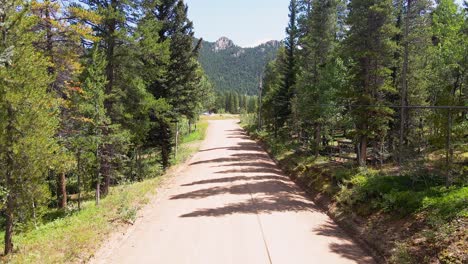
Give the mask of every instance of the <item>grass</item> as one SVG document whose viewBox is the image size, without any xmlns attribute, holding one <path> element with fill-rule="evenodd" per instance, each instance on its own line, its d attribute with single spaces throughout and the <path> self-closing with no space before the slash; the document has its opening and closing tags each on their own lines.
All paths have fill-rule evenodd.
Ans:
<svg viewBox="0 0 468 264">
<path fill-rule="evenodd" d="M 437 217 L 449 221 L 457 217 L 468 217 L 468 187 L 463 185 L 447 187 L 443 185 L 444 179 L 434 175 L 430 181 L 422 182 L 414 182 L 414 175 L 393 176 L 381 175 L 374 170 L 373 172 L 362 172 L 352 173 L 352 176 L 348 179 L 343 180 L 343 184 L 340 191 L 336 194 L 335 199 L 343 206 L 348 206 L 355 209 L 367 208 L 369 212 L 382 211 L 402 216 L 406 216 L 417 213 L 423 212 L 427 213 L 430 217 Z"/>
<path fill-rule="evenodd" d="M 86 202 L 83 206 L 83 210 L 75 212 L 70 215 L 41 226 L 29 232 L 18 234 L 14 236 L 14 240 L 16 251 L 6 261 L 12 263 L 55 263 L 72 262 L 89 259 L 98 248 L 103 240 L 107 236 L 120 225 L 129 221 L 128 216 L 122 208 L 126 207 L 136 211 L 148 202 L 148 194 L 153 194 L 160 182 L 161 178 L 156 178 L 141 182 L 112 188 L 110 193 L 106 198 L 102 200 L 100 205 L 96 206 L 93 201 Z"/>
<path fill-rule="evenodd" d="M 208 126 L 208 122 L 206 119 L 202 119 L 198 124 L 197 127 L 194 132 L 191 133 L 183 137 L 181 141 L 183 143 L 188 143 L 202 140 L 204 139 L 206 135 L 206 131 Z"/>
<path fill-rule="evenodd" d="M 68 212 L 62 217 L 30 231 L 14 235 L 15 252 L 7 257 L 0 258 L 0 262 L 17 263 L 66 263 L 85 262 L 91 258 L 109 235 L 123 225 L 133 223 L 136 219 L 138 210 L 150 201 L 150 197 L 156 193 L 157 188 L 164 177 L 156 177 L 145 181 L 122 185 L 111 188 L 110 194 L 102 200 L 99 206 L 95 205 L 94 200 L 85 202 L 81 211 Z M 192 154 L 197 151 L 198 147 L 196 143 L 204 139 L 208 125 L 207 121 L 200 121 L 196 131 L 183 137 L 178 157 L 172 161 L 176 164 L 184 162 Z M 4 236 L 1 232 L 0 243 L 3 243 Z"/>
</svg>

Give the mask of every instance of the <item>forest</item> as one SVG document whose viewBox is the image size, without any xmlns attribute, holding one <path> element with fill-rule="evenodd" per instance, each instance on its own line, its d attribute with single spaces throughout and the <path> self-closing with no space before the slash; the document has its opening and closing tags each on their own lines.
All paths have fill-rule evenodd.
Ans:
<svg viewBox="0 0 468 264">
<path fill-rule="evenodd" d="M 250 96 L 258 95 L 258 85 L 263 69 L 268 62 L 275 58 L 278 50 L 281 45 L 280 41 L 270 41 L 255 47 L 247 48 L 243 48 L 235 45 L 230 39 L 222 38 L 215 43 L 203 41 L 200 51 L 199 61 L 206 73 L 209 77 L 218 92 L 236 92 L 240 94 L 246 94 Z M 228 42 L 227 46 L 223 47 L 218 46 L 223 39 Z"/>
<path fill-rule="evenodd" d="M 451 0 L 353 0 L 349 1 L 331 0 L 290 0 L 288 24 L 284 46 L 279 52 L 277 58 L 266 66 L 258 114 L 243 118 L 244 125 L 252 136 L 262 141 L 285 170 L 304 182 L 306 188 L 326 195 L 349 216 L 357 214 L 364 217 L 369 224 L 364 229 L 372 244 L 381 245 L 389 256 L 401 258 L 393 259 L 393 263 L 429 263 L 434 257 L 443 263 L 461 263 L 466 261 L 466 228 L 468 185 L 468 2 L 461 5 Z M 420 227 L 403 231 L 389 225 L 395 218 L 406 223 L 420 222 Z M 443 236 L 458 241 L 458 253 L 449 246 L 457 243 Z M 457 236 L 456 228 L 461 231 L 461 238 Z M 388 243 L 392 239 L 400 244 Z M 431 232 L 431 238 L 423 232 Z"/>
<path fill-rule="evenodd" d="M 429 1 L 351 1 L 348 6 L 339 1 L 291 1 L 290 19 L 284 48 L 278 53 L 278 58 L 266 67 L 263 81 L 260 117 L 260 129 L 273 132 L 275 137 L 298 142 L 315 156 L 336 151 L 337 141 L 349 139 L 354 158 L 361 167 L 372 162 L 382 164 L 391 160 L 400 164 L 426 156 L 432 151 L 444 150 L 446 171 L 450 173 L 449 184 L 461 177 L 463 173 L 452 166 L 456 158 L 465 152 L 468 127 L 467 117 L 468 35 L 467 9 L 460 8 L 453 0 L 441 0 L 436 5 Z"/>
<path fill-rule="evenodd" d="M 183 1 L 173 0 L 116 1 L 110 0 L 56 1 L 0 0 L 0 168 L 0 230 L 4 231 L 4 254 L 8 255 L 14 251 L 13 235 L 38 227 L 63 212 L 80 208 L 82 201 L 92 199 L 99 205 L 101 198 L 108 196 L 110 187 L 127 182 L 136 182 L 155 176 L 154 170 L 166 170 L 173 160 L 174 146 L 180 138 L 179 134 L 193 132 L 201 112 L 214 104 L 213 88 L 197 60 L 201 40 L 193 45 L 194 33 L 193 24 L 187 17 L 188 8 Z M 73 197 L 73 205 L 66 204 L 69 197 Z"/>
<path fill-rule="evenodd" d="M 238 94 L 237 92 L 217 92 L 215 101 L 212 111 L 220 114 L 224 113 L 237 114 L 251 114 L 256 113 L 258 106 L 258 96 L 250 96 Z"/>
</svg>

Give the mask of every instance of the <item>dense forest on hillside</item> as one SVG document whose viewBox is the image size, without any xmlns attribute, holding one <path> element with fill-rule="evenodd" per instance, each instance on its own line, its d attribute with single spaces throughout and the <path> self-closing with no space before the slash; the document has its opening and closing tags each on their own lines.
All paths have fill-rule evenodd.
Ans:
<svg viewBox="0 0 468 264">
<path fill-rule="evenodd" d="M 258 96 L 252 96 L 242 95 L 235 92 L 222 92 L 220 93 L 216 93 L 216 97 L 214 106 L 211 110 L 216 113 L 245 114 L 249 113 L 251 114 L 256 112 L 258 107 Z"/>
<path fill-rule="evenodd" d="M 462 8 L 452 0 L 431 1 L 427 0 L 350 0 L 318 0 L 302 1 L 290 0 L 290 21 L 286 31 L 285 47 L 280 49 L 277 59 L 268 64 L 264 73 L 262 98 L 257 116 L 244 118 L 248 128 L 253 135 L 266 143 L 272 154 L 276 156 L 283 168 L 302 180 L 306 186 L 329 196 L 343 211 L 351 211 L 368 218 L 369 223 L 364 227 L 371 242 L 382 245 L 392 263 L 467 263 L 466 224 L 468 213 L 468 70 L 468 2 Z M 406 217 L 395 225 L 400 226 L 402 222 L 409 227 L 403 231 L 385 224 Z"/>
<path fill-rule="evenodd" d="M 264 68 L 267 63 L 275 58 L 278 50 L 281 44 L 279 41 L 270 41 L 253 48 L 243 48 L 236 45 L 229 39 L 222 37 L 215 43 L 203 41 L 201 46 L 199 60 L 208 77 L 213 83 L 216 91 L 221 92 L 236 92 L 240 94 L 253 95 L 258 95 L 258 86 Z"/>
<path fill-rule="evenodd" d="M 184 123 L 190 132 L 201 111 L 210 108 L 214 101 L 211 85 L 197 61 L 200 43 L 193 43 L 193 24 L 187 17 L 187 7 L 183 1 L 175 0 L 156 1 L 152 0 L 134 1 L 92 0 L 70 1 L 0 0 L 0 168 L 0 227 L 4 234 L 5 256 L 13 252 L 13 234 L 36 227 L 72 208 L 80 207 L 82 200 L 94 196 L 97 205 L 108 193 L 111 186 L 126 182 L 139 181 L 155 175 L 152 170 L 168 169 L 180 128 Z M 67 206 L 67 200 L 73 194 L 74 206 Z"/>
</svg>

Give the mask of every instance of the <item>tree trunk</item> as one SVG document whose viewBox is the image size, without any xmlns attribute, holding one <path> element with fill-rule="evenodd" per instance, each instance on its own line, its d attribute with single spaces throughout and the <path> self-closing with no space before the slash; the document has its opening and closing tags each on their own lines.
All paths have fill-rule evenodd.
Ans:
<svg viewBox="0 0 468 264">
<path fill-rule="evenodd" d="M 446 140 L 446 164 L 447 178 L 446 183 L 449 187 L 452 183 L 451 172 L 451 168 L 453 157 L 453 150 L 451 142 L 452 122 L 452 113 L 450 108 L 448 111 L 447 123 Z"/>
<path fill-rule="evenodd" d="M 4 254 L 7 255 L 13 251 L 13 245 L 12 241 L 14 220 L 15 200 L 13 187 L 14 183 L 13 179 L 14 157 L 13 149 L 14 135 L 14 114 L 11 105 L 8 105 L 7 116 L 8 120 L 8 124 L 6 128 L 7 143 L 6 150 L 6 177 L 6 188 L 8 192 L 6 199 L 6 207 L 5 214 L 6 220 L 5 225 L 4 250 Z"/>
<path fill-rule="evenodd" d="M 359 166 L 366 166 L 367 156 L 367 135 L 364 135 L 360 136 L 358 155 L 358 162 Z"/>
<path fill-rule="evenodd" d="M 95 199 L 96 206 L 97 205 L 101 204 L 100 203 L 100 195 L 101 197 L 100 188 L 100 182 L 99 180 L 98 183 L 96 183 Z"/>
<path fill-rule="evenodd" d="M 101 151 L 99 159 L 100 159 L 100 167 L 99 172 L 103 179 L 100 183 L 100 196 L 104 196 L 108 195 L 111 181 L 111 162 L 110 158 L 112 154 L 112 152 L 113 146 L 109 144 L 104 144 L 100 149 Z M 105 129 L 107 135 L 108 133 L 108 129 Z"/>
<path fill-rule="evenodd" d="M 101 191 L 101 172 L 100 174 L 101 169 L 99 166 L 96 171 L 96 180 L 95 197 L 95 201 L 96 205 L 99 205 L 100 201 Z M 96 163 L 100 166 L 102 163 L 100 159 L 99 152 L 99 145 L 97 145 L 96 150 L 96 158 L 98 162 Z"/>
<path fill-rule="evenodd" d="M 14 206 L 14 201 L 13 196 L 12 194 L 8 194 L 7 199 L 7 205 L 5 214 L 6 218 L 5 229 L 5 234 L 4 238 L 5 242 L 4 254 L 7 255 L 13 251 L 13 245 L 12 241 L 13 231 L 13 220 L 14 214 L 13 216 Z"/>
<path fill-rule="evenodd" d="M 62 209 L 66 208 L 67 204 L 67 200 L 66 183 L 66 176 L 64 172 L 57 174 L 57 192 L 58 204 L 58 208 Z"/>
<path fill-rule="evenodd" d="M 314 154 L 316 158 L 317 156 L 318 158 L 320 149 L 321 133 L 321 125 L 317 123 L 315 126 L 314 137 L 315 142 L 314 145 Z"/>
<path fill-rule="evenodd" d="M 409 26 L 411 10 L 411 6 L 412 0 L 407 0 L 407 4 L 405 21 L 404 42 L 404 53 L 402 75 L 402 81 L 401 98 L 400 121 L 399 149 L 399 162 L 401 165 L 403 158 L 404 140 L 404 136 L 407 119 L 406 118 L 407 94 L 407 86 L 408 82 L 407 77 L 409 62 L 409 45 L 408 41 L 409 31 Z"/>
<path fill-rule="evenodd" d="M 80 152 L 78 152 L 77 159 L 77 182 L 78 200 L 78 210 L 81 210 L 81 157 Z"/>
<path fill-rule="evenodd" d="M 137 175 L 137 179 L 139 180 L 143 180 L 142 175 L 142 166 L 141 161 L 140 148 L 138 147 L 136 147 L 136 159 Z"/>
<path fill-rule="evenodd" d="M 107 86 L 106 84 L 105 94 L 107 98 L 104 103 L 104 107 L 109 114 L 113 113 L 113 99 L 111 99 L 109 95 L 113 94 L 113 89 L 115 78 L 115 53 L 116 41 L 115 32 L 117 27 L 117 23 L 116 19 L 110 19 L 106 25 L 107 29 L 107 33 L 106 44 L 107 44 L 106 57 L 107 63 L 106 68 Z M 101 160 L 101 174 L 104 179 L 101 186 L 101 191 L 100 195 L 106 196 L 109 191 L 111 179 L 111 160 L 110 158 L 113 151 L 113 146 L 109 144 L 105 144 L 102 148 L 103 156 L 100 160 Z M 114 10 L 117 10 L 117 0 L 111 0 L 111 5 Z M 103 137 L 108 136 L 111 132 L 108 128 L 103 131 Z M 112 114 L 109 119 L 114 120 Z"/>
<path fill-rule="evenodd" d="M 101 185 L 101 195 L 105 197 L 106 196 L 109 194 L 110 185 L 111 181 L 110 168 L 110 163 L 111 162 L 107 161 L 103 165 L 101 171 L 101 175 L 103 175 L 103 181 Z"/>
</svg>

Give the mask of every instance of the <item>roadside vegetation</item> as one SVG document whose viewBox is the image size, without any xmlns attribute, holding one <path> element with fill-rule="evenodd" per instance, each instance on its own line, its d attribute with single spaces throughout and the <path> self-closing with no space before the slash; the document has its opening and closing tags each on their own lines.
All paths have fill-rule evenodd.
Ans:
<svg viewBox="0 0 468 264">
<path fill-rule="evenodd" d="M 468 263 L 467 229 L 468 209 L 468 102 L 466 97 L 468 84 L 468 3 L 459 4 L 452 0 L 428 1 L 355 0 L 347 1 L 304 1 L 290 0 L 289 23 L 286 29 L 286 37 L 276 59 L 266 66 L 257 115 L 246 115 L 243 119 L 244 125 L 253 137 L 261 141 L 287 172 L 312 193 L 318 202 L 323 204 L 338 221 L 354 230 L 357 237 L 363 238 L 383 256 L 382 262 L 403 263 Z"/>
<path fill-rule="evenodd" d="M 124 230 L 126 226 L 134 223 L 138 215 L 138 211 L 151 201 L 152 197 L 157 194 L 157 188 L 166 177 L 171 177 L 171 169 L 165 174 L 160 165 L 151 161 L 158 153 L 148 151 L 143 163 L 147 163 L 149 174 L 147 178 L 136 182 L 128 182 L 111 188 L 109 195 L 102 199 L 99 205 L 95 204 L 93 193 L 86 194 L 80 210 L 78 210 L 76 201 L 71 200 L 64 210 L 51 209 L 44 213 L 44 217 L 36 227 L 18 231 L 13 238 L 15 242 L 15 249 L 14 254 L 1 258 L 0 261 L 11 263 L 70 263 L 88 261 L 102 245 L 103 240 L 118 230 Z M 199 145 L 205 136 L 208 124 L 206 120 L 201 120 L 194 131 L 189 133 L 182 129 L 181 145 L 178 150 L 178 156 L 172 158 L 171 165 L 176 166 L 184 162 L 194 153 L 198 150 Z M 1 236 L 0 242 L 4 242 Z"/>
</svg>

